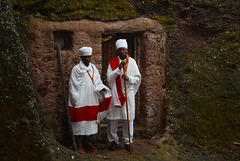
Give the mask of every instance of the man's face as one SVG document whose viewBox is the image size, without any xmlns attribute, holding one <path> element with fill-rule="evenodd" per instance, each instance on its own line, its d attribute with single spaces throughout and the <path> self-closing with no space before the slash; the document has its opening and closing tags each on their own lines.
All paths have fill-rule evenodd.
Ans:
<svg viewBox="0 0 240 161">
<path fill-rule="evenodd" d="M 91 61 L 91 56 L 81 56 L 81 58 L 82 62 L 86 65 L 84 66 L 89 66 L 89 64 Z"/>
<path fill-rule="evenodd" d="M 121 60 L 123 60 L 127 58 L 127 55 L 126 54 L 128 53 L 128 49 L 124 48 L 119 48 L 117 51 L 117 55 L 119 56 Z"/>
</svg>

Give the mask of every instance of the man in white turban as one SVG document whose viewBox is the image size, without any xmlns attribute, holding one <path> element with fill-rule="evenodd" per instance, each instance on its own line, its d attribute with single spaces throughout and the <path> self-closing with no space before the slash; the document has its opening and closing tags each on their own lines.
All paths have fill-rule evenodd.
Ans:
<svg viewBox="0 0 240 161">
<path fill-rule="evenodd" d="M 122 120 L 122 133 L 124 144 L 124 146 L 128 151 L 133 150 L 132 145 L 130 150 L 129 144 L 128 125 L 127 119 L 126 104 L 126 98 L 128 103 L 129 122 L 130 134 L 130 141 L 132 144 L 133 138 L 133 125 L 135 117 L 135 95 L 140 85 L 141 79 L 141 75 L 135 60 L 128 55 L 128 45 L 126 39 L 118 39 L 115 44 L 117 52 L 117 57 L 114 57 L 110 62 L 107 72 L 107 80 L 110 86 L 112 95 L 112 99 L 109 110 L 107 114 L 108 126 L 108 132 L 107 134 L 108 140 L 111 144 L 110 146 L 110 150 L 115 150 L 117 145 L 119 142 L 119 138 L 117 134 L 118 128 L 118 122 Z M 127 91 L 127 99 L 125 96 L 124 81 L 126 81 Z"/>
<path fill-rule="evenodd" d="M 98 132 L 98 123 L 104 119 L 109 108 L 111 100 L 111 92 L 108 87 L 103 84 L 98 70 L 95 65 L 91 63 L 92 47 L 83 47 L 79 49 L 81 55 L 81 59 L 80 63 L 73 67 L 70 78 L 69 83 L 69 97 L 68 102 L 71 120 L 72 122 L 72 127 L 76 142 L 78 152 L 85 153 L 85 150 L 97 151 L 97 148 L 93 146 L 93 135 Z"/>
</svg>

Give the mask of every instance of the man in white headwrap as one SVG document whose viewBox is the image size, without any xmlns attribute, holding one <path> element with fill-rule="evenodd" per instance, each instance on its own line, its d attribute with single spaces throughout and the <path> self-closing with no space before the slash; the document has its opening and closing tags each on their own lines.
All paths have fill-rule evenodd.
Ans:
<svg viewBox="0 0 240 161">
<path fill-rule="evenodd" d="M 112 99 L 109 110 L 107 114 L 108 126 L 108 135 L 107 133 L 108 140 L 111 144 L 110 146 L 110 150 L 115 150 L 117 145 L 119 142 L 119 138 L 117 134 L 118 128 L 118 122 L 122 120 L 122 134 L 125 148 L 130 152 L 129 141 L 128 128 L 126 108 L 126 99 L 127 99 L 128 103 L 129 122 L 130 126 L 130 138 L 131 144 L 133 139 L 133 125 L 135 117 L 135 95 L 140 85 L 141 79 L 141 75 L 139 71 L 138 67 L 134 59 L 128 56 L 128 45 L 126 39 L 118 39 L 115 44 L 117 52 L 117 57 L 114 57 L 110 62 L 107 72 L 107 80 L 110 86 L 112 95 Z M 125 98 L 124 80 L 126 81 L 127 91 L 127 96 L 128 98 Z M 132 148 L 131 146 L 131 150 L 133 150 Z"/>
<path fill-rule="evenodd" d="M 75 137 L 77 148 L 79 153 L 85 153 L 85 150 L 98 151 L 92 144 L 93 138 L 93 134 L 96 134 L 98 131 L 98 123 L 104 119 L 109 108 L 111 100 L 111 92 L 108 87 L 103 84 L 99 74 L 98 70 L 95 65 L 91 63 L 92 47 L 83 47 L 79 49 L 81 55 L 81 59 L 80 63 L 73 67 L 70 78 L 69 83 L 69 98 L 68 102 L 70 114 L 72 125 L 73 133 Z"/>
</svg>

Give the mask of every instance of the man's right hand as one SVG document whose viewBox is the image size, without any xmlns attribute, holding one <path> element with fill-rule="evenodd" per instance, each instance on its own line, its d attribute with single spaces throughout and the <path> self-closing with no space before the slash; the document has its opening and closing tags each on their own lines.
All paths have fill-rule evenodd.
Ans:
<svg viewBox="0 0 240 161">
<path fill-rule="evenodd" d="M 129 80 L 129 77 L 125 74 L 123 74 L 122 76 L 122 80 L 123 79 L 127 81 Z"/>
<path fill-rule="evenodd" d="M 123 60 L 120 64 L 119 68 L 120 70 L 125 66 L 126 62 L 124 61 Z"/>
</svg>

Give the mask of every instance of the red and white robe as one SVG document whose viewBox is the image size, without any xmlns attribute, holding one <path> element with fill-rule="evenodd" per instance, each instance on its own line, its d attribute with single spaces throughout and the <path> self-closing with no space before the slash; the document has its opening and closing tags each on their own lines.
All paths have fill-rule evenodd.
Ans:
<svg viewBox="0 0 240 161">
<path fill-rule="evenodd" d="M 120 71 L 119 68 L 120 64 L 122 60 L 118 57 L 114 57 L 110 62 L 107 72 L 107 79 L 111 89 L 112 99 L 106 118 L 109 120 L 127 120 L 126 106 L 126 102 L 124 85 L 124 81 L 121 77 L 123 73 L 123 67 Z M 135 118 L 135 95 L 137 92 L 140 85 L 141 79 L 141 75 L 135 60 L 130 57 L 129 57 L 127 69 L 126 74 L 129 78 L 129 79 L 126 83 L 127 88 L 128 104 L 129 120 L 134 120 Z"/>
<path fill-rule="evenodd" d="M 69 82 L 69 96 L 68 102 L 70 115 L 72 123 L 73 135 L 87 135 L 96 134 L 98 131 L 98 123 L 103 120 L 106 115 L 107 111 L 108 111 L 111 100 L 111 93 L 108 87 L 107 87 L 102 83 L 100 75 L 97 69 L 94 64 L 90 63 L 87 68 L 81 60 L 78 65 L 74 66 L 72 70 Z"/>
</svg>

